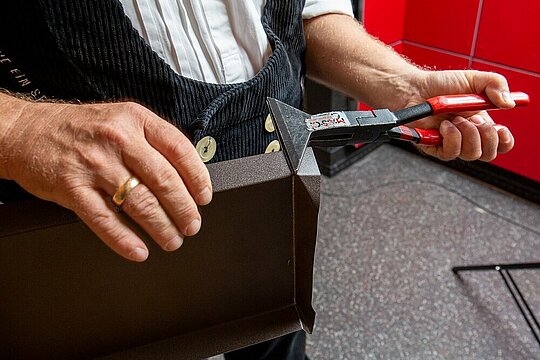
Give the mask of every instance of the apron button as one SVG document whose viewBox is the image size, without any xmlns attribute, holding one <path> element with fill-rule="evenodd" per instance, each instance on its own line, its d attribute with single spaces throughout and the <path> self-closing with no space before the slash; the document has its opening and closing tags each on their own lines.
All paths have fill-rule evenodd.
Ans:
<svg viewBox="0 0 540 360">
<path fill-rule="evenodd" d="M 216 152 L 217 146 L 216 142 L 214 138 L 210 136 L 207 136 L 203 138 L 196 144 L 196 150 L 200 157 L 202 161 L 206 163 L 207 162 L 211 160 L 214 156 Z"/>
<path fill-rule="evenodd" d="M 270 142 L 265 151 L 265 153 L 277 152 L 281 150 L 280 144 L 278 140 L 272 140 L 274 141 Z"/>
<path fill-rule="evenodd" d="M 265 128 L 267 132 L 271 133 L 275 131 L 274 123 L 273 122 L 272 118 L 270 114 L 267 115 L 265 122 Z"/>
</svg>

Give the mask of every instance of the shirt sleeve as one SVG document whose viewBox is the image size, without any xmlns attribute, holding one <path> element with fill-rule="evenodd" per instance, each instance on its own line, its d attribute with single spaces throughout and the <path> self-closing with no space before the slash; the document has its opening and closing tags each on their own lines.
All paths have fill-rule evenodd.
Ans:
<svg viewBox="0 0 540 360">
<path fill-rule="evenodd" d="M 331 13 L 336 13 L 354 16 L 353 13 L 352 5 L 350 0 L 306 0 L 303 12 L 303 19 L 309 19 L 321 15 Z"/>
</svg>

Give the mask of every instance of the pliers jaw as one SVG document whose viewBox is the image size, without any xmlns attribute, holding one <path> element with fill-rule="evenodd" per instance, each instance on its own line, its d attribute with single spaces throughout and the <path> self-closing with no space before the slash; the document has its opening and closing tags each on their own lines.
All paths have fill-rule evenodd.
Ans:
<svg viewBox="0 0 540 360">
<path fill-rule="evenodd" d="M 359 143 L 366 143 L 390 140 L 387 131 L 395 127 L 398 120 L 394 114 L 387 109 L 381 109 L 370 111 L 350 111 L 344 112 L 338 111 L 316 115 L 305 120 L 307 128 L 311 132 L 309 140 L 309 145 L 322 147 L 352 145 Z"/>
</svg>

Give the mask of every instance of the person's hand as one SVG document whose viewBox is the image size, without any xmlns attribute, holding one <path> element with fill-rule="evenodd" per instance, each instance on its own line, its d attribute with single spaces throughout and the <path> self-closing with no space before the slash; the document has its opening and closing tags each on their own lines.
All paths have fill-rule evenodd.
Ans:
<svg viewBox="0 0 540 360">
<path fill-rule="evenodd" d="M 31 193 L 41 198 L 53 201 L 74 211 L 90 229 L 102 239 L 109 247 L 122 256 L 133 261 L 144 261 L 148 255 L 148 248 L 115 210 L 110 200 L 120 186 L 131 177 L 137 177 L 140 181 L 127 195 L 121 209 L 140 225 L 164 250 L 171 251 L 180 248 L 184 237 L 196 234 L 201 226 L 201 217 L 196 206 L 210 203 L 212 196 L 211 184 L 208 172 L 189 140 L 175 127 L 142 106 L 132 103 L 77 105 L 27 102 L 19 99 L 14 99 L 8 103 L 15 118 L 7 132 L 0 137 L 0 149 L 5 154 L 0 169 L 0 177 L 14 180 Z"/>
<path fill-rule="evenodd" d="M 429 117 L 409 124 L 409 126 L 430 129 L 434 128 L 439 130 L 443 138 L 443 146 L 418 146 L 421 151 L 442 160 L 450 160 L 454 159 L 490 161 L 494 159 L 498 153 L 506 153 L 514 147 L 514 139 L 510 131 L 505 126 L 497 126 L 486 111 L 457 114 L 448 114 Z M 415 80 L 418 85 L 419 92 L 399 105 L 404 108 L 423 102 L 429 98 L 441 95 L 462 94 L 473 93 L 480 94 L 485 93 L 496 106 L 503 109 L 510 109 L 516 105 L 510 96 L 508 84 L 505 78 L 499 74 L 469 70 L 470 71 L 430 71 L 420 72 Z"/>
</svg>

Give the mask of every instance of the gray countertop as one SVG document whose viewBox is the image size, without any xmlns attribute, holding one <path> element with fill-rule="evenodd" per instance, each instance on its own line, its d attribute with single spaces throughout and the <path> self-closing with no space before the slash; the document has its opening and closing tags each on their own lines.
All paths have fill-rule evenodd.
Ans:
<svg viewBox="0 0 540 360">
<path fill-rule="evenodd" d="M 452 266 L 500 262 L 540 262 L 540 207 L 437 164 L 422 157 L 385 144 L 337 176 L 322 179 L 320 222 L 315 266 L 314 303 L 317 315 L 314 333 L 308 337 L 308 354 L 313 359 L 540 359 L 540 349 L 497 272 L 465 272 L 458 279 L 450 270 Z M 540 270 L 517 270 L 512 273 L 534 311 L 540 318 Z"/>
</svg>

